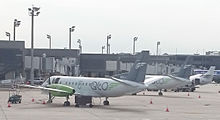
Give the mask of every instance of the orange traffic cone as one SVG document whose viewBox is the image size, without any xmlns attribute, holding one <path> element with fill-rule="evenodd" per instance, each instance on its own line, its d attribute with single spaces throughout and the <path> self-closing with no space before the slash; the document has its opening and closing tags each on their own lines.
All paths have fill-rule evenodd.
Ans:
<svg viewBox="0 0 220 120">
<path fill-rule="evenodd" d="M 34 102 L 34 98 L 32 98 L 32 102 Z"/>
<path fill-rule="evenodd" d="M 11 106 L 11 104 L 9 102 L 8 105 L 9 109 Z"/>
<path fill-rule="evenodd" d="M 165 111 L 168 112 L 169 112 L 168 106 Z"/>
<path fill-rule="evenodd" d="M 46 104 L 46 102 L 44 100 L 42 104 Z"/>
<path fill-rule="evenodd" d="M 152 99 L 150 100 L 150 104 L 153 104 Z"/>
</svg>

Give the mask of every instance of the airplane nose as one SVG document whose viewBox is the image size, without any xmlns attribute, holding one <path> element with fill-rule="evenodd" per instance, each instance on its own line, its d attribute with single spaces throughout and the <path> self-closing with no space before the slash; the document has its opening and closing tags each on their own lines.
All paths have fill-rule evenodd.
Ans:
<svg viewBox="0 0 220 120">
<path fill-rule="evenodd" d="M 48 85 L 45 81 L 41 86 L 46 87 Z"/>
</svg>

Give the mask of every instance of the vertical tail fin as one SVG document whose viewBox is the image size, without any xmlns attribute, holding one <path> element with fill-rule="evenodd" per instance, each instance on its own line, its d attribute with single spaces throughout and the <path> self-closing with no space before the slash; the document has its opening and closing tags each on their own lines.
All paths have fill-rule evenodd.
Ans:
<svg viewBox="0 0 220 120">
<path fill-rule="evenodd" d="M 137 59 L 133 65 L 128 73 L 128 76 L 125 78 L 128 80 L 136 82 L 143 82 L 145 78 L 146 70 L 147 65 L 145 61 L 146 61 L 147 57 L 149 56 L 149 52 L 147 51 L 142 51 L 137 58 Z"/>
<path fill-rule="evenodd" d="M 209 75 L 213 76 L 214 74 L 215 66 L 211 66 L 208 71 L 203 75 L 206 76 L 211 76 Z"/>
<path fill-rule="evenodd" d="M 183 65 L 181 67 L 179 71 L 180 72 L 173 73 L 175 76 L 183 78 L 187 78 L 188 79 L 191 74 L 191 70 L 192 66 L 188 65 L 187 65 L 191 59 L 191 57 L 189 56 L 187 56 L 185 61 Z"/>
<path fill-rule="evenodd" d="M 211 66 L 210 68 L 205 74 L 201 75 L 201 78 L 203 78 L 203 80 L 204 81 L 200 82 L 200 86 L 201 85 L 207 84 L 212 82 L 214 75 L 215 66 Z"/>
</svg>

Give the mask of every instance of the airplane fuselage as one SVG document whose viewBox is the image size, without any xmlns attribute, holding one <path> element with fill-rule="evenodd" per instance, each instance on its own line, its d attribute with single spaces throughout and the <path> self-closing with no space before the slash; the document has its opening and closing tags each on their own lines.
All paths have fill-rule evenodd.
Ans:
<svg viewBox="0 0 220 120">
<path fill-rule="evenodd" d="M 134 92 L 135 91 L 140 91 L 146 88 L 147 87 L 142 84 L 130 81 L 126 81 L 126 83 L 132 84 L 132 86 L 116 81 L 111 78 L 101 78 L 83 77 L 79 77 L 61 76 L 53 76 L 51 77 L 50 78 L 50 82 L 53 84 L 61 84 L 69 86 L 75 89 L 76 93 L 74 93 L 80 95 L 84 96 L 101 97 L 114 97 L 121 96 L 125 94 L 129 94 Z M 45 84 L 44 82 L 43 87 Z"/>
</svg>

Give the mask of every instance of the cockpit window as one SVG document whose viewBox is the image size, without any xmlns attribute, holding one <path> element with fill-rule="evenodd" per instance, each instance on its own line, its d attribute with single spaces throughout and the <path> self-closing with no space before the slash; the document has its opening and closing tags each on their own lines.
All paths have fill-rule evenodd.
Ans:
<svg viewBox="0 0 220 120">
<path fill-rule="evenodd" d="M 48 78 L 42 85 L 42 86 L 46 86 L 50 84 L 50 78 Z"/>
<path fill-rule="evenodd" d="M 145 77 L 145 79 L 149 79 L 153 77 Z"/>
</svg>

